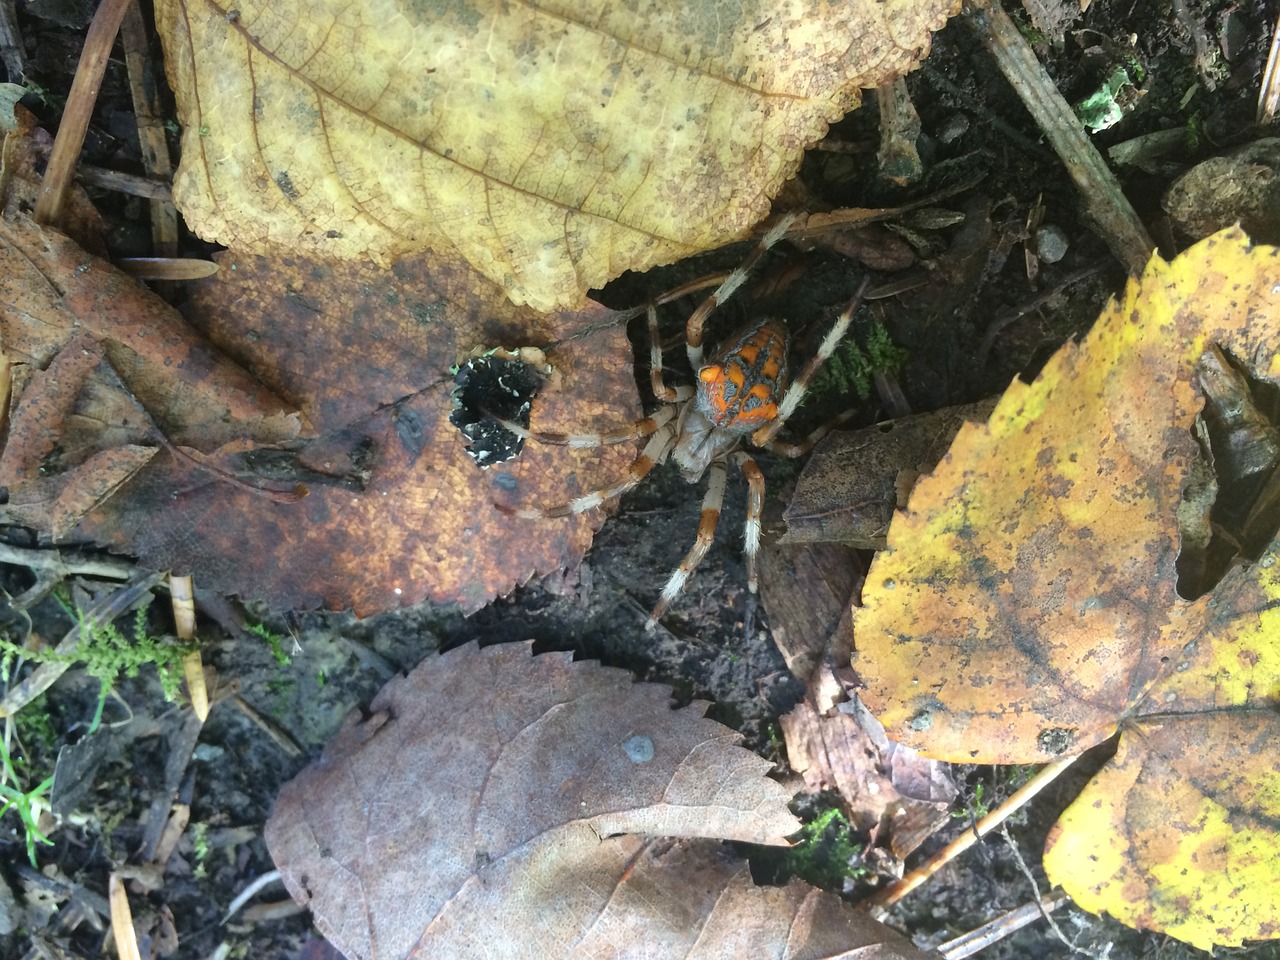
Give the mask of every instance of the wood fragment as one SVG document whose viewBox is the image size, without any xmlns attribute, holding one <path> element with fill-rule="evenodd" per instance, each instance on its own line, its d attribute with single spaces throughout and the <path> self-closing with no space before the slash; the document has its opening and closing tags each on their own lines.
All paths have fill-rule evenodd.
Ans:
<svg viewBox="0 0 1280 960">
<path fill-rule="evenodd" d="M 104 0 L 96 11 L 89 29 L 36 202 L 33 217 L 38 224 L 57 226 L 60 222 L 78 158 L 116 36 L 128 5 L 135 0 Z"/>
<path fill-rule="evenodd" d="M 919 115 L 910 98 L 905 79 L 900 77 L 878 87 L 876 91 L 880 112 L 881 141 L 878 156 L 881 175 L 902 186 L 915 182 L 922 175 L 923 169 L 916 145 L 921 129 Z"/>
<path fill-rule="evenodd" d="M 1280 104 L 1280 17 L 1278 17 L 1272 35 L 1269 53 L 1263 79 L 1260 87 L 1256 119 L 1258 125 L 1268 124 L 1274 119 Z"/>
<path fill-rule="evenodd" d="M 161 868 L 161 873 L 171 857 L 178 843 L 185 831 L 190 821 L 190 805 L 185 803 L 175 803 L 172 809 L 156 850 L 155 865 Z"/>
<path fill-rule="evenodd" d="M 113 870 L 109 879 L 109 898 L 111 913 L 112 931 L 115 939 L 117 956 L 122 960 L 142 960 L 139 948 L 127 894 L 121 876 Z"/>
<path fill-rule="evenodd" d="M 161 180 L 170 180 L 173 170 L 160 107 L 154 83 L 146 83 L 148 44 L 146 24 L 138 0 L 130 0 L 120 30 L 140 142 L 142 164 L 147 175 Z M 178 251 L 178 213 L 171 199 L 152 199 L 150 205 L 153 252 L 161 257 L 175 257 Z"/>
<path fill-rule="evenodd" d="M 1083 198 L 1085 211 L 1098 233 L 1132 276 L 1140 273 L 1155 250 L 1155 245 L 1144 225 L 1122 191 L 1118 181 L 1088 138 L 1070 106 L 1061 95 L 1025 39 L 997 0 L 970 0 L 966 5 L 966 18 L 996 61 L 998 66 L 1023 101 L 1054 148 Z"/>
<path fill-rule="evenodd" d="M 170 574 L 171 601 L 174 614 L 176 634 L 180 640 L 189 640 L 195 637 L 195 616 L 193 582 L 191 576 L 178 576 Z M 183 657 L 183 670 L 193 711 L 202 724 L 208 717 L 210 704 L 200 651 L 196 648 Z"/>
</svg>

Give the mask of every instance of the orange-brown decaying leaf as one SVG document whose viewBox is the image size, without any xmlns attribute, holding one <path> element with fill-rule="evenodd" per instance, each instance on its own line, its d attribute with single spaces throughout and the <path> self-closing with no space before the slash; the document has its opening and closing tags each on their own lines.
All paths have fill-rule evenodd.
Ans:
<svg viewBox="0 0 1280 960">
<path fill-rule="evenodd" d="M 285 450 L 225 447 L 217 462 L 240 477 L 306 483 L 309 495 L 294 503 L 275 502 L 162 454 L 123 494 L 90 515 L 81 530 L 160 568 L 194 572 L 207 589 L 261 598 L 277 608 L 325 606 L 368 614 L 428 599 L 473 611 L 534 575 L 576 565 L 604 514 L 599 510 L 559 520 L 533 521 L 507 518 L 493 504 L 551 506 L 620 478 L 636 449 L 634 444 L 584 451 L 529 445 L 517 459 L 482 471 L 467 455 L 459 431 L 448 422 L 453 365 L 477 347 L 548 345 L 600 322 L 604 329 L 560 343 L 547 353 L 557 373 L 534 402 L 532 426 L 581 432 L 637 417 L 638 399 L 626 331 L 601 307 L 544 316 L 511 305 L 494 286 L 460 264 L 430 255 L 402 262 L 390 270 L 366 264 L 324 264 L 293 258 L 267 259 L 226 254 L 218 277 L 195 284 L 188 315 L 208 338 L 302 410 L 313 436 Z"/>
<path fill-rule="evenodd" d="M 801 151 L 858 101 L 860 91 L 907 72 L 925 55 L 931 36 L 959 6 L 958 0 L 762 0 L 682 4 L 579 0 L 534 6 L 478 0 L 434 6 L 403 2 L 373 5 L 329 0 L 259 0 L 228 6 L 207 0 L 162 0 L 156 18 L 185 135 L 174 198 L 194 232 L 243 251 L 381 261 L 429 249 L 458 253 L 515 300 L 543 310 L 581 303 L 586 291 L 629 269 L 640 270 L 740 238 L 767 213 L 770 199 L 799 166 Z"/>
<path fill-rule="evenodd" d="M 268 846 L 293 896 L 308 906 L 324 934 L 351 958 L 426 956 L 609 957 L 827 956 L 860 947 L 867 958 L 922 958 L 910 944 L 831 897 L 802 887 L 757 889 L 744 865 L 704 838 L 728 838 L 778 844 L 796 827 L 782 787 L 764 776 L 769 764 L 735 744 L 731 731 L 699 716 L 697 706 L 672 711 L 666 687 L 633 683 L 625 672 L 552 654 L 531 658 L 528 644 L 464 648 L 426 662 L 379 693 L 367 719 L 351 718 L 320 759 L 282 790 L 265 830 Z"/>
<path fill-rule="evenodd" d="M 232 440 L 271 443 L 296 437 L 300 421 L 285 403 L 213 349 L 169 305 L 56 229 L 38 226 L 22 212 L 37 192 L 36 170 L 49 151 L 48 138 L 20 110 L 18 127 L 4 138 L 7 180 L 0 230 L 0 353 L 12 367 L 8 436 L 0 462 L 0 484 L 8 488 L 9 501 L 0 513 L 6 521 L 26 524 L 61 540 L 89 511 L 114 495 L 167 441 L 208 451 Z M 96 247 L 98 220 L 82 191 L 74 191 L 65 207 L 69 226 L 83 242 Z"/>
<path fill-rule="evenodd" d="M 965 426 L 938 470 L 920 480 L 867 577 L 862 609 L 855 609 L 856 663 L 868 686 L 863 696 L 893 736 L 937 757 L 972 762 L 1030 762 L 1081 751 L 1120 730 L 1119 753 L 1060 821 L 1045 866 L 1081 905 L 1201 946 L 1280 936 L 1280 775 L 1274 746 L 1280 739 L 1280 540 L 1260 558 L 1229 573 L 1209 595 L 1188 603 L 1176 595 L 1180 500 L 1197 448 L 1191 427 L 1202 405 L 1196 366 L 1211 343 L 1238 359 L 1260 380 L 1280 383 L 1280 251 L 1252 246 L 1237 228 L 1208 238 L 1167 265 L 1156 258 L 1080 344 L 1063 347 L 1033 384 L 1013 383 L 986 424 Z"/>
</svg>

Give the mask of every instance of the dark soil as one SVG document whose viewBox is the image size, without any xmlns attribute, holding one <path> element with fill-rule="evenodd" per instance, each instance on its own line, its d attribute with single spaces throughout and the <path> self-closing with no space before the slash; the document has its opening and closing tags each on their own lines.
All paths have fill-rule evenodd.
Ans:
<svg viewBox="0 0 1280 960">
<path fill-rule="evenodd" d="M 287 640 L 283 667 L 262 639 L 224 629 L 241 615 L 227 603 L 207 597 L 201 635 L 205 659 L 237 695 L 215 705 L 187 765 L 186 713 L 166 704 L 150 672 L 120 684 L 106 706 L 100 762 L 74 819 L 37 852 L 41 871 L 30 870 L 20 827 L 10 814 L 0 837 L 0 957 L 95 956 L 104 939 L 99 912 L 109 871 L 145 847 L 171 793 L 191 808 L 191 824 L 160 885 L 132 897 L 158 956 L 319 956 L 308 918 L 221 920 L 233 897 L 272 866 L 260 833 L 277 791 L 382 684 L 428 655 L 465 643 L 525 640 L 630 669 L 641 679 L 671 684 L 677 701 L 710 700 L 710 715 L 742 731 L 750 745 L 784 765 L 774 721 L 804 694 L 771 640 L 768 613 L 748 592 L 740 549 L 746 485 L 732 475 L 718 540 L 673 612 L 652 635 L 642 624 L 697 528 L 701 497 L 668 464 L 622 500 L 579 569 L 525 587 L 467 619 L 450 610 L 418 608 L 356 621 L 347 614 L 249 612 Z M 924 411 L 992 395 L 1017 376 L 1032 377 L 1059 345 L 1087 330 L 1124 272 L 1081 216 L 1081 201 L 1061 165 L 962 18 L 936 37 L 934 52 L 908 83 L 922 122 L 923 179 L 905 188 L 891 183 L 877 171 L 875 100 L 831 130 L 829 141 L 855 150 L 814 150 L 806 160 L 797 191 L 809 208 L 892 206 L 962 186 L 932 206 L 966 215 L 962 223 L 917 220 L 891 224 L 922 259 L 909 269 L 920 282 L 900 295 L 874 301 L 863 316 L 880 320 L 908 357 L 896 380 L 911 411 Z M 1101 149 L 1158 130 L 1185 129 L 1184 143 L 1144 169 L 1120 168 L 1126 191 L 1161 243 L 1176 243 L 1159 202 L 1171 179 L 1195 162 L 1261 135 L 1252 125 L 1255 97 L 1280 2 L 1201 0 L 1160 3 L 1096 0 L 1058 36 L 1041 31 L 1037 53 L 1072 103 L 1092 92 L 1117 64 L 1140 64 L 1143 92 L 1120 123 L 1094 136 Z M 1019 854 L 1043 891 L 1048 885 L 1038 865 L 1044 834 L 1086 776 L 1079 772 L 1010 825 L 1011 843 L 994 836 L 907 899 L 891 920 L 923 944 L 935 945 L 1036 898 Z M 86 4 L 43 0 L 18 9 L 33 96 L 24 100 L 49 130 L 56 129 L 82 41 Z M 766 282 L 800 268 L 787 293 L 791 324 L 802 342 L 819 338 L 867 273 L 865 265 L 829 250 L 779 249 L 759 273 Z M 59 747 L 81 739 L 94 710 L 98 683 L 72 670 L 45 696 L 48 730 L 24 729 L 25 760 L 32 772 L 51 770 Z M 1067 908 L 1055 918 L 1080 955 L 1117 958 L 1201 956 L 1197 950 Z M 122 64 L 112 64 L 85 158 L 91 163 L 137 172 L 139 154 Z M 612 285 L 600 295 L 611 306 L 632 306 L 685 280 L 739 261 L 740 247 Z M 1041 264 L 1037 285 L 1029 283 L 1024 255 L 1026 214 L 1038 200 L 1069 243 L 1061 261 Z M 99 194 L 118 254 L 146 253 L 146 211 L 136 200 Z M 990 957 L 1067 957 L 1073 952 L 1041 921 L 983 954 Z M 799 468 L 792 462 L 761 456 L 776 515 Z M 888 409 L 827 387 L 815 407 L 831 410 L 862 404 L 858 423 L 870 423 Z M 709 336 L 713 340 L 769 301 L 743 296 L 723 310 Z M 970 798 L 980 782 L 993 805 L 1008 783 L 1006 771 L 962 770 Z M 64 614 L 47 603 L 33 612 L 36 629 L 54 642 L 71 626 Z M 14 597 L 34 581 L 30 570 L 9 567 L 2 586 Z M 690 306 L 678 302 L 664 316 L 664 329 L 675 337 Z M 1276 958 L 1275 946 L 1223 954 Z M 256 900 L 288 899 L 278 884 Z M 642 330 L 636 329 L 637 356 L 648 356 Z M 152 615 L 153 630 L 165 631 L 167 616 Z M 22 531 L 9 531 L 9 543 L 27 544 Z M 896 278 L 877 273 L 873 287 Z"/>
</svg>

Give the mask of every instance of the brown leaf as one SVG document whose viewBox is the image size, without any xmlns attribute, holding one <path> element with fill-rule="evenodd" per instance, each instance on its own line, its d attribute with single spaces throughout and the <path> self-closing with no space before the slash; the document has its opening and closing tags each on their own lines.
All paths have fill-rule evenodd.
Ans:
<svg viewBox="0 0 1280 960">
<path fill-rule="evenodd" d="M 750 886 L 745 869 L 708 844 L 658 841 L 633 834 L 778 843 L 797 827 L 782 787 L 764 776 L 768 763 L 734 744 L 735 735 L 689 708 L 672 711 L 666 687 L 633 683 L 625 672 L 552 654 L 531 658 L 528 644 L 464 648 L 431 660 L 381 690 L 366 721 L 353 717 L 316 762 L 282 790 L 266 828 L 267 843 L 293 895 L 312 909 L 320 929 L 350 957 L 585 956 L 732 956 L 748 936 L 765 938 L 741 949 L 754 955 L 824 956 L 817 950 L 893 938 L 881 927 L 867 926 L 836 902 L 798 887 L 765 891 Z"/>
<path fill-rule="evenodd" d="M 765 542 L 761 565 L 761 600 L 769 614 L 771 629 L 790 670 L 806 683 L 806 697 L 780 720 L 789 764 L 813 793 L 834 788 L 841 797 L 844 811 L 857 831 L 872 834 L 876 844 L 889 847 L 896 858 L 903 859 L 947 818 L 947 807 L 956 794 L 946 764 L 906 755 L 914 753 L 888 741 L 878 723 L 850 694 L 856 679 L 847 665 L 854 647 L 849 605 L 861 590 L 863 565 L 851 548 L 829 543 L 778 544 Z M 920 789 L 921 778 L 928 779 L 928 790 Z"/>
<path fill-rule="evenodd" d="M 0 314 L 0 345 L 13 362 L 44 367 L 71 337 L 84 330 L 100 341 L 120 377 L 173 441 L 199 446 L 215 445 L 238 432 L 227 421 L 243 424 L 264 421 L 262 433 L 276 437 L 292 436 L 297 428 L 281 422 L 288 417 L 288 408 L 275 396 L 215 351 L 167 303 L 136 281 L 87 253 L 68 237 L 20 216 L 0 221 L 0 276 L 4 277 L 5 308 Z"/>
<path fill-rule="evenodd" d="M 246 252 L 385 261 L 427 250 L 457 253 L 517 301 L 544 310 L 581 303 L 587 290 L 629 269 L 641 270 L 741 238 L 768 211 L 769 199 L 798 168 L 803 149 L 859 100 L 859 88 L 874 86 L 911 69 L 927 51 L 931 36 L 959 6 L 957 0 L 778 3 L 632 4 L 565 2 L 527 6 L 477 0 L 436 10 L 405 3 L 373 8 L 332 0 L 240 2 L 232 13 L 206 0 L 166 0 L 157 5 L 157 22 L 185 136 L 174 199 L 195 232 Z"/>
<path fill-rule="evenodd" d="M 232 439 L 272 442 L 296 436 L 299 421 L 279 399 L 211 348 L 167 303 L 90 253 L 64 233 L 36 225 L 21 212 L 35 194 L 40 165 L 48 152 L 48 138 L 22 113 L 19 127 L 5 136 L 5 204 L 0 226 L 0 353 L 11 366 L 10 425 L 0 464 L 0 484 L 8 487 L 8 502 L 0 513 L 5 522 L 28 524 L 59 539 L 69 534 L 87 512 L 102 505 L 154 456 L 158 444 L 178 442 L 212 450 Z M 97 242 L 99 222 L 81 191 L 73 191 L 68 210 L 70 226 L 89 243 Z"/>
<path fill-rule="evenodd" d="M 280 451 L 224 449 L 221 462 L 237 475 L 306 483 L 310 495 L 295 503 L 277 503 L 161 456 L 126 493 L 89 517 L 82 530 L 163 569 L 193 570 L 208 589 L 262 598 L 278 608 L 312 607 L 353 608 L 360 616 L 424 599 L 457 604 L 468 613 L 533 576 L 577 564 L 604 512 L 546 521 L 513 520 L 497 510 L 493 503 L 552 505 L 621 477 L 634 454 L 634 444 L 584 451 L 528 445 L 518 459 L 482 471 L 467 455 L 459 431 L 449 423 L 454 364 L 478 347 L 558 343 L 548 354 L 556 373 L 534 403 L 534 428 L 584 430 L 637 417 L 638 398 L 626 332 L 603 307 L 545 316 L 511 305 L 496 288 L 464 266 L 432 255 L 401 262 L 392 271 L 365 264 L 326 265 L 292 258 L 275 260 L 226 254 L 218 277 L 196 284 L 188 313 L 209 339 L 299 406 L 316 436 Z"/>
<path fill-rule="evenodd" d="M 784 517 L 788 529 L 781 543 L 833 541 L 864 549 L 881 548 L 895 509 L 904 504 L 918 474 L 932 470 L 947 450 L 960 426 L 967 421 L 985 421 L 996 403 L 991 400 L 903 418 L 859 430 L 833 433 L 821 442 L 806 465 Z"/>
</svg>

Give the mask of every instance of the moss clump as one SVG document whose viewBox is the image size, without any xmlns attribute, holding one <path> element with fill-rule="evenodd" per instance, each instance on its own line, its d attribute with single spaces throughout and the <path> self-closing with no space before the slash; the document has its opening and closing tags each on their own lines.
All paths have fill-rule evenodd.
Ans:
<svg viewBox="0 0 1280 960">
<path fill-rule="evenodd" d="M 96 729 L 106 697 L 121 676 L 135 677 L 141 668 L 149 664 L 155 666 L 165 698 L 171 701 L 175 699 L 183 679 L 182 660 L 186 654 L 197 648 L 197 643 L 181 643 L 172 638 L 153 636 L 146 628 L 148 604 L 136 610 L 130 636 L 115 623 L 100 624 L 67 608 L 63 607 L 80 625 L 80 639 L 72 653 L 62 654 L 52 647 L 35 650 L 27 649 L 0 634 L 0 670 L 7 681 L 15 660 L 19 658 L 37 662 L 82 663 L 87 673 L 99 680 L 101 686 L 97 712 L 90 730 Z"/>
<path fill-rule="evenodd" d="M 875 373 L 895 374 L 900 370 L 907 356 L 907 352 L 893 343 L 887 330 L 878 319 L 869 324 L 863 344 L 851 339 L 845 340 L 818 373 L 812 390 L 816 394 L 855 392 L 861 401 L 868 399 L 871 394 Z"/>
<path fill-rule="evenodd" d="M 867 871 L 862 865 L 863 844 L 859 841 L 848 819 L 837 809 L 832 806 L 804 825 L 795 846 L 786 852 L 785 871 L 823 889 L 843 891 L 850 882 L 866 875 Z"/>
</svg>

